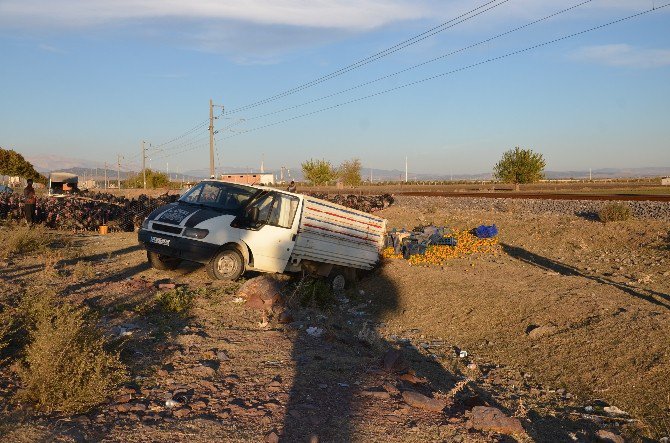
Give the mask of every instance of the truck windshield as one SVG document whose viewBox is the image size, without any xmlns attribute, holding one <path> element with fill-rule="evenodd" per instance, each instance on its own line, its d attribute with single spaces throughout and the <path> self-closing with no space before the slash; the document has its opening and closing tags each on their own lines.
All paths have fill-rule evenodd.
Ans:
<svg viewBox="0 0 670 443">
<path fill-rule="evenodd" d="M 229 183 L 211 182 L 204 182 L 195 186 L 184 194 L 178 201 L 182 202 L 203 205 L 233 213 L 238 213 L 239 211 L 258 190 Z"/>
</svg>

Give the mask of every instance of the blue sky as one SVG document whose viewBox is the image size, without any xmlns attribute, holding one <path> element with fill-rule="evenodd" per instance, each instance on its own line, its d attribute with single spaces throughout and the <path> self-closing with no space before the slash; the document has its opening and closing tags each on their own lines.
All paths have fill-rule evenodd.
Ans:
<svg viewBox="0 0 670 443">
<path fill-rule="evenodd" d="M 350 90 L 354 87 L 459 50 L 582 2 L 551 0 L 466 1 L 462 0 L 249 0 L 236 2 L 209 0 L 174 1 L 158 0 L 0 0 L 0 146 L 37 158 L 47 155 L 113 164 L 121 154 L 123 169 L 139 169 L 141 139 L 152 143 L 151 167 L 174 171 L 209 168 L 207 125 L 209 98 L 227 110 L 216 122 L 217 169 L 244 167 L 258 168 L 263 157 L 267 168 L 294 167 L 310 157 L 324 158 L 336 163 L 358 156 L 366 167 L 401 170 L 408 155 L 411 172 L 467 174 L 489 171 L 504 151 L 518 145 L 544 153 L 549 170 L 575 170 L 608 167 L 670 166 L 670 7 L 570 39 L 467 69 L 462 68 L 666 4 L 668 0 L 595 0 L 524 29 L 390 77 Z M 235 111 L 327 75 L 488 3 L 491 9 L 385 57 L 280 99 Z M 364 99 L 361 98 L 434 76 L 438 78 Z"/>
</svg>

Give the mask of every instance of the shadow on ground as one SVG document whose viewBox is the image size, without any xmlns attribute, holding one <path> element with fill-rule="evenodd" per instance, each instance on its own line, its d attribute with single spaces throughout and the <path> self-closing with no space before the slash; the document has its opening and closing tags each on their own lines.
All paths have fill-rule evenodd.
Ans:
<svg viewBox="0 0 670 443">
<path fill-rule="evenodd" d="M 558 273 L 567 276 L 576 276 L 597 282 L 597 283 L 614 287 L 632 296 L 664 308 L 670 310 L 670 295 L 648 289 L 632 287 L 601 276 L 587 274 L 575 267 L 533 253 L 522 248 L 503 243 L 501 243 L 504 252 L 511 256 L 523 262 L 540 268 L 549 271 Z"/>
</svg>

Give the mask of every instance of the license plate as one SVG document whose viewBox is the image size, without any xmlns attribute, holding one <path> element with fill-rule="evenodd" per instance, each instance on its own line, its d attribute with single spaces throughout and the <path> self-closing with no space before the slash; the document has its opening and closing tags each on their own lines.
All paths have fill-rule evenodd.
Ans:
<svg viewBox="0 0 670 443">
<path fill-rule="evenodd" d="M 148 240 L 152 243 L 153 243 L 165 246 L 169 246 L 171 240 L 158 237 L 153 237 L 153 236 Z"/>
</svg>

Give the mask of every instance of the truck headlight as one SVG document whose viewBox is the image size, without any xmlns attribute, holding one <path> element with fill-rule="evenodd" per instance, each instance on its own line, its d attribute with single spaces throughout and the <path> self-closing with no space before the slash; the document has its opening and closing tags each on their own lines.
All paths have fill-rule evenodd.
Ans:
<svg viewBox="0 0 670 443">
<path fill-rule="evenodd" d="M 145 218 L 142 223 L 141 226 L 142 229 L 148 229 L 149 227 L 149 219 L 147 218 Z"/>
<path fill-rule="evenodd" d="M 205 237 L 209 234 L 209 231 L 205 229 L 191 228 L 185 228 L 182 234 L 186 237 L 192 238 L 201 239 Z"/>
</svg>

